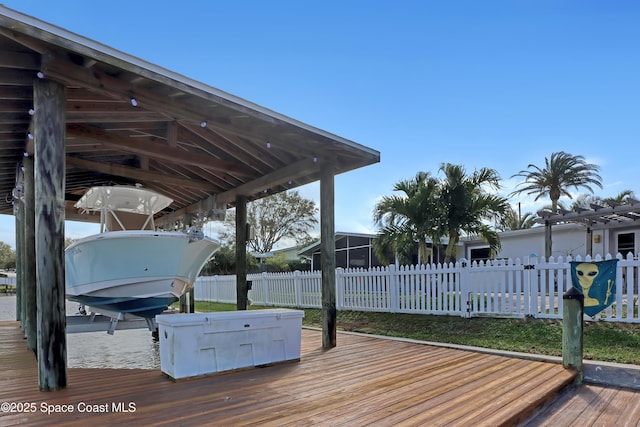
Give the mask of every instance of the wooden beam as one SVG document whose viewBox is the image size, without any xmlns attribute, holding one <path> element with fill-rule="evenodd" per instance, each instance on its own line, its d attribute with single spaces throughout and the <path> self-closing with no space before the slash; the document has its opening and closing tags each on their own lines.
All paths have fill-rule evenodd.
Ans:
<svg viewBox="0 0 640 427">
<path fill-rule="evenodd" d="M 260 151 L 255 149 L 256 137 L 244 137 L 240 131 L 233 133 L 229 130 L 225 133 L 222 133 L 213 126 L 209 125 L 205 128 L 184 120 L 181 124 L 183 128 L 197 136 L 203 141 L 215 147 L 222 152 L 233 153 L 233 157 L 250 169 L 255 170 L 258 174 L 267 167 L 267 170 L 276 168 L 279 163 L 274 163 L 272 159 L 268 159 L 262 156 Z"/>
<path fill-rule="evenodd" d="M 178 122 L 174 120 L 172 121 L 167 122 L 167 137 L 166 135 L 167 142 L 169 146 L 174 148 L 177 147 L 178 143 Z"/>
<path fill-rule="evenodd" d="M 64 196 L 65 174 L 65 91 L 64 85 L 48 80 L 34 80 L 34 102 L 36 113 L 34 117 L 35 137 L 35 190 L 36 270 L 38 313 L 38 337 L 37 342 L 39 385 L 41 391 L 50 391 L 66 388 L 67 384 L 66 349 L 66 337 L 64 236 L 65 204 Z"/>
<path fill-rule="evenodd" d="M 336 346 L 337 313 L 336 310 L 336 270 L 335 247 L 334 183 L 334 174 L 330 165 L 325 165 L 321 173 L 320 184 L 320 222 L 321 228 L 320 240 L 321 245 L 322 303 L 323 316 L 322 331 L 322 340 L 324 348 L 332 348 Z"/>
<path fill-rule="evenodd" d="M 379 161 L 379 152 L 320 130 L 269 111 L 264 111 L 257 105 L 246 105 L 208 91 L 204 91 L 179 81 L 141 69 L 129 70 L 151 80 L 172 86 L 176 93 L 183 92 L 204 99 L 210 106 L 206 112 L 187 103 L 167 102 L 171 95 L 157 93 L 142 87 L 135 88 L 135 96 L 140 107 L 164 113 L 168 119 L 187 120 L 197 124 L 206 121 L 217 128 L 230 130 L 233 135 L 237 135 L 239 131 L 237 124 L 232 123 L 224 114 L 214 114 L 215 109 L 223 108 L 228 115 L 241 115 L 255 118 L 269 125 L 295 128 L 296 139 L 323 144 L 342 144 L 342 154 L 346 150 L 351 151 L 356 158 L 363 159 L 363 165 Z M 46 57 L 41 67 L 46 75 L 70 86 L 80 86 L 113 99 L 129 100 L 132 94 L 131 83 L 98 71 L 79 66 L 59 57 Z M 251 133 L 251 139 L 256 137 Z"/>
<path fill-rule="evenodd" d="M 196 166 L 204 169 L 244 175 L 252 174 L 244 166 L 236 162 L 231 162 L 189 152 L 168 145 L 156 143 L 137 138 L 134 142 L 129 138 L 122 137 L 95 127 L 77 124 L 67 125 L 67 135 L 88 140 L 97 142 L 101 144 L 114 147 L 124 151 L 185 165 Z"/>
<path fill-rule="evenodd" d="M 185 178 L 181 178 L 153 172 L 140 170 L 141 169 L 121 165 L 96 162 L 69 156 L 67 158 L 67 165 L 83 169 L 90 170 L 106 174 L 134 179 L 136 180 L 147 181 L 168 185 L 184 186 L 210 192 L 214 192 L 219 188 L 207 182 Z"/>
<path fill-rule="evenodd" d="M 33 37 L 23 34 L 23 31 L 15 31 L 12 29 L 4 28 L 0 28 L 0 34 L 24 46 L 41 54 L 45 53 L 48 50 L 44 42 Z M 17 26 L 22 27 L 22 23 Z"/>
<path fill-rule="evenodd" d="M 316 173 L 321 168 L 314 159 L 306 159 L 278 170 L 253 181 L 243 184 L 231 190 L 224 192 L 215 194 L 215 201 L 218 207 L 224 207 L 235 201 L 238 195 L 242 195 L 247 196 L 256 194 L 261 192 L 265 189 L 285 184 L 289 181 L 295 181 L 297 177 Z M 208 206 L 209 199 L 207 198 L 181 209 L 175 211 L 171 213 L 171 220 L 178 218 L 189 213 L 196 213 L 201 212 L 202 208 Z M 156 221 L 156 225 L 164 225 L 170 220 L 168 214 Z"/>
<path fill-rule="evenodd" d="M 273 187 L 287 183 L 289 181 L 294 181 L 298 176 L 311 175 L 317 172 L 320 168 L 316 159 L 309 158 L 295 163 L 279 169 L 250 182 L 243 184 L 225 192 L 216 195 L 216 200 L 220 203 L 229 203 L 233 201 L 237 195 L 252 195 Z"/>
<path fill-rule="evenodd" d="M 78 209 L 74 206 L 76 202 L 72 200 L 65 200 L 65 220 L 100 224 L 100 215 L 96 213 L 80 213 Z"/>
<path fill-rule="evenodd" d="M 100 115 L 98 120 L 95 114 L 91 114 L 71 113 L 67 114 L 66 120 L 67 124 L 72 123 L 78 123 L 83 124 L 87 122 L 98 121 L 102 124 L 113 123 L 119 124 L 126 123 L 132 123 L 151 122 L 164 123 L 167 119 L 166 117 L 158 113 L 150 111 L 141 111 L 143 110 L 135 112 L 106 112 Z"/>
<path fill-rule="evenodd" d="M 41 68 L 46 76 L 65 83 L 71 86 L 80 86 L 111 97 L 128 100 L 132 94 L 131 84 L 112 76 L 74 64 L 60 57 L 51 56 L 44 59 Z M 197 96 L 217 105 L 212 105 L 212 109 L 217 106 L 221 106 L 273 124 L 281 122 L 274 117 L 209 92 L 202 91 L 178 81 L 156 74 L 140 67 L 139 69 L 129 71 L 154 81 L 162 80 L 161 83 L 171 85 L 177 93 L 181 91 Z M 160 95 L 146 89 L 138 87 L 135 91 L 135 96 L 140 106 L 154 110 L 164 111 L 174 119 L 191 120 L 196 123 L 200 123 L 204 120 L 220 122 L 211 110 L 207 112 L 199 111 L 185 104 L 173 103 L 168 103 L 166 94 Z"/>
<path fill-rule="evenodd" d="M 27 53 L 11 52 L 3 49 L 3 53 L 0 57 L 0 68 L 11 68 L 23 70 L 26 69 L 37 70 L 40 66 L 40 55 L 31 53 Z"/>
</svg>

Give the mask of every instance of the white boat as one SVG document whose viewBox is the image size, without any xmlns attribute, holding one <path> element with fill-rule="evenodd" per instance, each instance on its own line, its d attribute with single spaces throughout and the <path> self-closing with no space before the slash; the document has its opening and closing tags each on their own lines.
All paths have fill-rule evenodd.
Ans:
<svg viewBox="0 0 640 427">
<path fill-rule="evenodd" d="M 218 242 L 205 236 L 193 227 L 186 232 L 155 231 L 154 215 L 169 205 L 173 200 L 148 189 L 126 186 L 91 187 L 75 206 L 79 209 L 100 214 L 100 233 L 78 240 L 68 247 L 65 252 L 66 284 L 66 298 L 90 307 L 98 312 L 130 314 L 150 319 L 163 312 L 187 290 L 191 288 L 202 268 L 220 247 Z"/>
</svg>

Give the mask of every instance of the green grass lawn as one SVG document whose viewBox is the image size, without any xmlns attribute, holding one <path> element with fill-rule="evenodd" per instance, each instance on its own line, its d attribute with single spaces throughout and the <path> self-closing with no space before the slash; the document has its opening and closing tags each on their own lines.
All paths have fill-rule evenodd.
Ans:
<svg viewBox="0 0 640 427">
<path fill-rule="evenodd" d="M 337 316 L 338 330 L 359 332 L 428 341 L 475 346 L 503 350 L 555 356 L 562 356 L 562 325 L 560 320 L 528 319 L 465 318 L 450 316 L 443 316 L 345 311 L 338 311 Z M 640 324 L 635 324 L 608 322 L 584 322 L 584 358 L 587 359 L 640 365 Z M 318 309 L 304 309 L 305 313 L 303 324 L 307 326 L 322 327 L 322 311 Z M 228 311 L 237 309 L 235 305 L 227 304 L 196 302 L 196 311 Z M 259 309 L 268 307 L 251 306 L 250 309 Z"/>
</svg>

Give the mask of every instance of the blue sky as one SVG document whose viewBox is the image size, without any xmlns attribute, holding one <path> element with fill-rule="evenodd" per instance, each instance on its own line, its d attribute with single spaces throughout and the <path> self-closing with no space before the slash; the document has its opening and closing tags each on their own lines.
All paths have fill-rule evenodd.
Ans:
<svg viewBox="0 0 640 427">
<path fill-rule="evenodd" d="M 436 173 L 442 161 L 463 165 L 469 171 L 482 167 L 495 168 L 503 179 L 503 195 L 509 194 L 520 180 L 511 176 L 531 164 L 543 165 L 545 156 L 559 150 L 582 156 L 601 167 L 604 189 L 596 193 L 606 198 L 629 188 L 640 195 L 638 160 L 640 153 L 640 3 L 633 1 L 494 0 L 476 1 L 278 1 L 192 1 L 172 2 L 137 0 L 103 2 L 32 0 L 2 0 L 5 6 L 33 16 L 312 125 L 381 151 L 381 163 L 336 176 L 336 231 L 375 232 L 371 210 L 382 195 L 390 195 L 395 182 L 413 177 L 420 170 Z M 0 240 L 14 245 L 14 218 L 0 215 Z M 510 198 L 514 205 L 521 201 L 523 212 L 536 210 L 548 201 L 533 203 L 533 197 Z M 76 237 L 97 232 L 96 228 L 67 223 L 68 236 Z M 319 201 L 319 185 L 315 184 L 299 188 L 303 196 Z"/>
</svg>

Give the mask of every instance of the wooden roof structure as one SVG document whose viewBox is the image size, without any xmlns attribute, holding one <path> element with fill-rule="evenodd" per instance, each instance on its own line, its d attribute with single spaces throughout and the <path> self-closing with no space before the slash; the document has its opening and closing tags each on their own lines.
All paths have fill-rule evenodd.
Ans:
<svg viewBox="0 0 640 427">
<path fill-rule="evenodd" d="M 562 209 L 556 214 L 546 210 L 542 210 L 537 212 L 538 217 L 535 222 L 542 223 L 549 223 L 553 224 L 557 223 L 570 222 L 585 223 L 589 225 L 600 224 L 616 224 L 627 225 L 640 220 L 640 201 L 631 198 L 627 198 L 627 203 L 623 204 L 612 203 L 608 206 L 603 206 L 591 203 L 589 208 L 577 208 L 571 211 Z"/>
<path fill-rule="evenodd" d="M 560 223 L 579 223 L 586 224 L 586 248 L 587 254 L 592 255 L 593 244 L 592 237 L 592 227 L 606 227 L 610 228 L 627 226 L 631 224 L 640 224 L 640 201 L 628 197 L 625 204 L 611 203 L 607 206 L 603 206 L 591 203 L 589 208 L 577 208 L 572 211 L 561 209 L 555 214 L 547 210 L 542 210 L 537 212 L 536 222 L 545 225 L 545 258 L 550 258 L 552 251 L 552 225 Z"/>
<path fill-rule="evenodd" d="M 91 186 L 121 184 L 140 184 L 170 197 L 175 201 L 160 216 L 171 213 L 173 218 L 186 213 L 206 215 L 211 209 L 231 206 L 238 195 L 245 196 L 249 201 L 319 180 L 322 168 L 331 167 L 335 175 L 380 161 L 380 153 L 375 150 L 293 119 L 199 82 L 19 12 L 0 5 L 0 214 L 13 214 L 13 192 L 23 156 L 33 152 L 33 85 L 35 79 L 44 78 L 57 81 L 66 87 L 66 135 L 65 139 L 66 181 L 65 185 L 66 219 L 86 221 L 87 216 L 80 217 L 73 205 Z"/>
</svg>

